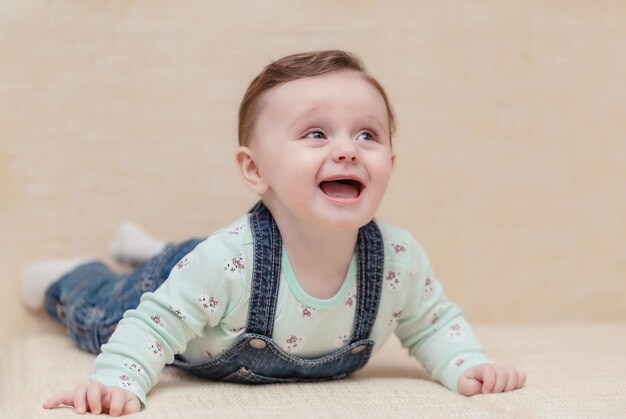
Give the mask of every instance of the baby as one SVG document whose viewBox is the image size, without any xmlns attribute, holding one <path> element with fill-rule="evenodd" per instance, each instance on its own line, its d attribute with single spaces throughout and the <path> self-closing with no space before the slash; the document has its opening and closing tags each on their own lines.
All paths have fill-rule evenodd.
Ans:
<svg viewBox="0 0 626 419">
<path fill-rule="evenodd" d="M 518 389 L 524 385 L 525 375 L 515 369 L 490 362 L 457 306 L 446 300 L 424 251 L 407 231 L 373 219 L 386 190 L 395 160 L 392 145 L 395 118 L 385 91 L 354 55 L 341 51 L 323 51 L 290 55 L 270 64 L 252 81 L 241 103 L 239 118 L 239 144 L 235 160 L 244 181 L 261 199 L 244 217 L 204 239 L 195 239 L 169 246 L 130 226 L 123 228 L 114 246 L 116 257 L 138 264 L 130 274 L 118 276 L 99 262 L 75 261 L 40 264 L 24 272 L 24 299 L 32 307 L 44 305 L 50 316 L 64 324 L 78 347 L 97 354 L 94 373 L 89 383 L 51 397 L 42 406 L 73 405 L 76 412 L 108 413 L 113 416 L 136 412 L 145 406 L 147 395 L 165 364 L 173 364 L 192 374 L 212 380 L 256 384 L 340 379 L 363 367 L 394 331 L 408 351 L 444 386 L 465 396 Z"/>
</svg>

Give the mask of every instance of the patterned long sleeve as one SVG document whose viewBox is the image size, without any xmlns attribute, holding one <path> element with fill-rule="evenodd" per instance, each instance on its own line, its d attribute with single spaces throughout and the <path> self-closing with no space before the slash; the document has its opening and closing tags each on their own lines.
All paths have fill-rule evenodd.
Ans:
<svg viewBox="0 0 626 419">
<path fill-rule="evenodd" d="M 404 346 L 408 348 L 410 354 L 416 358 L 435 379 L 451 390 L 457 392 L 457 380 L 464 371 L 473 366 L 490 362 L 484 352 L 470 326 L 464 318 L 458 306 L 448 301 L 444 295 L 441 285 L 433 274 L 428 257 L 419 245 L 413 240 L 409 250 L 412 262 L 411 274 L 413 287 L 410 291 L 395 332 Z"/>
<path fill-rule="evenodd" d="M 236 293 L 241 291 L 241 277 L 237 275 L 228 278 L 223 271 L 223 259 L 229 257 L 229 250 L 220 245 L 220 241 L 209 238 L 186 256 L 176 265 L 165 282 L 156 292 L 144 294 L 138 307 L 125 313 L 108 343 L 102 346 L 102 353 L 96 358 L 95 373 L 91 378 L 108 386 L 117 386 L 135 393 L 145 408 L 146 395 L 157 382 L 158 375 L 165 365 L 174 362 L 174 356 L 185 351 L 187 343 L 193 338 L 202 335 L 205 326 L 213 327 L 218 324 L 232 303 L 241 297 Z"/>
</svg>

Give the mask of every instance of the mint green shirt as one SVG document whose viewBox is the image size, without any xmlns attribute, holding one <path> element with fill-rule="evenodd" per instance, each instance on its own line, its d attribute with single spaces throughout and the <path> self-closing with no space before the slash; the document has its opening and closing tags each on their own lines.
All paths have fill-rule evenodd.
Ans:
<svg viewBox="0 0 626 419">
<path fill-rule="evenodd" d="M 159 372 L 178 355 L 190 362 L 208 361 L 227 349 L 245 330 L 248 311 L 254 254 L 253 241 L 247 217 L 243 216 L 233 224 L 214 233 L 181 260 L 157 292 L 144 294 L 137 309 L 127 311 L 108 343 L 102 346 L 102 353 L 96 358 L 96 370 L 92 378 L 106 385 L 122 387 L 136 394 L 142 403 L 146 404 L 146 395 L 157 382 Z M 458 307 L 445 298 L 424 251 L 407 231 L 377 221 L 384 240 L 384 256 L 383 284 L 377 317 L 370 338 L 376 342 L 373 351 L 378 351 L 393 332 L 434 378 L 450 389 L 456 392 L 456 381 L 462 372 L 472 366 L 489 362 L 468 323 L 464 320 Z M 320 299 L 310 296 L 299 284 L 291 266 L 287 252 L 283 246 L 279 292 L 272 339 L 285 351 L 301 358 L 315 358 L 333 352 L 349 343 L 356 306 L 356 251 L 353 256 L 340 290 L 330 299 Z"/>
</svg>

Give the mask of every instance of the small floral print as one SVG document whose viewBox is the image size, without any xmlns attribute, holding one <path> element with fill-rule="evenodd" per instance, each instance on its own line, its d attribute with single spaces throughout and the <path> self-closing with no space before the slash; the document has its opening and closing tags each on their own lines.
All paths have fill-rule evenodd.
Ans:
<svg viewBox="0 0 626 419">
<path fill-rule="evenodd" d="M 245 269 L 243 255 L 240 253 L 238 257 L 234 257 L 226 258 L 224 260 L 223 268 L 225 277 L 230 280 L 238 280 L 241 276 L 241 271 Z"/>
<path fill-rule="evenodd" d="M 236 236 L 245 228 L 246 224 L 244 222 L 244 224 L 237 226 L 231 230 L 229 232 L 230 235 L 234 235 Z"/>
<path fill-rule="evenodd" d="M 123 362 L 123 366 L 132 371 L 140 374 L 142 373 L 142 369 L 141 365 L 127 358 Z"/>
<path fill-rule="evenodd" d="M 187 318 L 187 316 L 185 312 L 177 306 L 173 305 L 169 305 L 170 310 L 175 313 L 178 317 L 184 320 L 188 319 Z"/>
<path fill-rule="evenodd" d="M 130 377 L 126 375 L 120 375 L 118 378 L 117 383 L 120 387 L 128 389 L 134 387 L 134 380 Z"/>
<path fill-rule="evenodd" d="M 352 308 L 356 303 L 356 289 L 357 288 L 353 287 L 348 291 L 344 300 L 344 303 L 347 307 Z"/>
<path fill-rule="evenodd" d="M 452 364 L 454 366 L 457 368 L 461 367 L 465 362 L 468 356 L 467 354 L 460 354 L 453 359 Z"/>
<path fill-rule="evenodd" d="M 400 279 L 401 271 L 395 271 L 392 270 L 388 271 L 385 277 L 385 281 L 384 281 L 387 288 L 393 290 L 397 290 L 400 284 Z"/>
<path fill-rule="evenodd" d="M 189 256 L 185 256 L 183 259 L 178 262 L 176 266 L 177 268 L 177 269 L 186 271 L 188 269 L 186 269 L 191 263 Z"/>
<path fill-rule="evenodd" d="M 287 349 L 289 352 L 294 351 L 298 349 L 301 349 L 303 340 L 303 338 L 295 335 L 291 335 L 286 341 L 287 345 Z"/>
<path fill-rule="evenodd" d="M 209 296 L 206 292 L 202 292 L 197 298 L 196 300 L 199 306 L 205 311 L 209 312 L 209 314 L 214 314 L 216 310 L 219 303 L 217 299 L 213 296 Z"/>
<path fill-rule="evenodd" d="M 406 244 L 407 243 L 392 243 L 390 244 L 395 253 L 397 254 L 406 252 L 407 247 Z"/>
<path fill-rule="evenodd" d="M 237 259 L 233 258 L 232 261 L 233 265 L 238 269 L 242 271 L 245 267 L 242 261 L 243 261 L 243 258 L 241 256 Z"/>
<path fill-rule="evenodd" d="M 444 312 L 446 308 L 447 303 L 446 301 L 442 301 L 442 303 L 441 303 L 434 308 L 433 308 L 429 314 L 431 324 L 434 325 L 441 319 Z"/>
<path fill-rule="evenodd" d="M 340 336 L 338 336 L 335 342 L 336 346 L 338 347 L 342 347 L 348 344 L 350 340 L 350 334 L 348 331 L 344 331 Z"/>
<path fill-rule="evenodd" d="M 428 300 L 433 294 L 434 278 L 428 277 L 427 277 L 425 281 L 424 286 L 422 297 L 423 300 Z"/>
<path fill-rule="evenodd" d="M 300 309 L 301 317 L 305 318 L 309 318 L 314 314 L 318 313 L 318 309 L 302 304 L 300 304 Z"/>
<path fill-rule="evenodd" d="M 400 311 L 394 312 L 392 312 L 392 316 L 390 320 L 388 321 L 388 325 L 394 327 L 397 325 L 400 319 L 402 313 L 401 309 Z"/>
<path fill-rule="evenodd" d="M 157 359 L 161 357 L 163 354 L 163 350 L 161 342 L 155 339 L 148 339 L 147 345 L 147 349 L 149 353 L 152 357 Z"/>
<path fill-rule="evenodd" d="M 159 314 L 158 314 L 151 316 L 151 320 L 156 324 L 162 327 L 165 327 L 166 324 Z"/>
<path fill-rule="evenodd" d="M 461 340 L 465 337 L 467 333 L 465 329 L 463 328 L 461 324 L 457 323 L 453 323 L 450 327 L 446 335 L 447 338 L 452 341 L 457 341 Z"/>
</svg>

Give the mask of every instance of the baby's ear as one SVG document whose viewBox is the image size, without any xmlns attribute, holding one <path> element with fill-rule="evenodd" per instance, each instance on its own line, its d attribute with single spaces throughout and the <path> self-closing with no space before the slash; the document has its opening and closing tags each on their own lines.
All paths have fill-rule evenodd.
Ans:
<svg viewBox="0 0 626 419">
<path fill-rule="evenodd" d="M 264 182 L 255 161 L 253 152 L 250 148 L 241 146 L 236 150 L 236 161 L 239 172 L 246 184 L 256 193 L 260 195 L 267 191 L 268 187 Z"/>
</svg>

